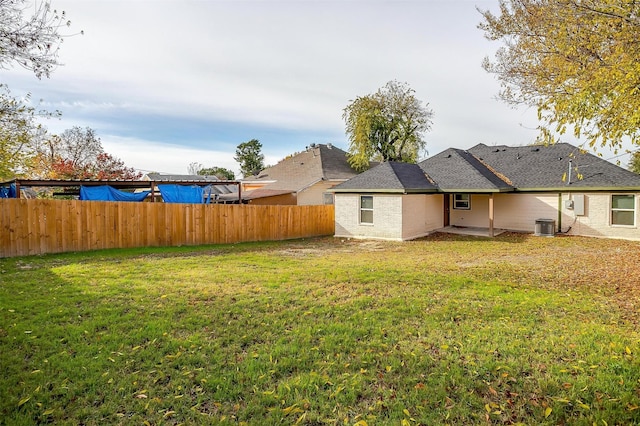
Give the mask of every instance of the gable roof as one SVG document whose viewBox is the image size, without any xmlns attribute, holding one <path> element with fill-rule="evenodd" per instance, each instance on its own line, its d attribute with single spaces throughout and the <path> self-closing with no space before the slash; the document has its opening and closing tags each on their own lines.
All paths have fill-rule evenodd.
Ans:
<svg viewBox="0 0 640 426">
<path fill-rule="evenodd" d="M 480 143 L 467 151 L 482 161 L 487 163 L 498 172 L 508 177 L 519 191 L 546 190 L 559 190 L 566 191 L 583 189 L 611 190 L 640 189 L 640 175 L 627 170 L 567 143 L 558 143 L 550 145 L 540 145 L 513 147 L 503 146 L 488 146 Z"/>
<path fill-rule="evenodd" d="M 415 193 L 436 192 L 437 188 L 427 177 L 420 167 L 416 164 L 396 162 L 385 162 L 368 170 L 347 181 L 335 186 L 332 190 L 336 192 L 366 192 L 370 191 L 377 192 L 402 193 Z"/>
<path fill-rule="evenodd" d="M 611 191 L 640 190 L 640 176 L 567 143 L 560 143 L 546 146 L 524 146 L 518 147 L 477 145 L 467 151 L 450 148 L 415 165 L 400 163 L 384 163 L 334 188 L 335 192 L 456 192 L 475 193 L 557 191 L 565 192 L 590 190 L 595 191 Z M 396 181 L 392 175 L 402 169 L 403 177 L 396 173 Z M 427 181 L 431 185 L 420 185 L 420 179 Z"/>
<path fill-rule="evenodd" d="M 477 158 L 468 152 L 463 150 L 451 148 L 419 163 L 420 167 L 436 182 L 442 191 L 451 192 L 502 192 L 513 191 L 514 187 L 507 178 L 498 174 Z"/>
<path fill-rule="evenodd" d="M 242 181 L 249 182 L 271 182 L 264 187 L 275 190 L 284 190 L 299 191 L 312 185 L 322 180 L 345 181 L 355 176 L 359 173 L 349 165 L 346 152 L 330 144 L 311 144 L 306 150 L 286 158 L 275 165 L 265 169 L 256 176 L 247 177 Z"/>
</svg>

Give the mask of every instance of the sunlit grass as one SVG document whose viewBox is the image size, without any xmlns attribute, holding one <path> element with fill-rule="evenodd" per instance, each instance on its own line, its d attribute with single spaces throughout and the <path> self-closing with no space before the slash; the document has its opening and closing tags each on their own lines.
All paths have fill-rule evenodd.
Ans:
<svg viewBox="0 0 640 426">
<path fill-rule="evenodd" d="M 406 243 L 372 243 L 332 239 L 209 247 L 115 251 L 0 260 L 0 424 L 115 424 L 358 424 L 632 424 L 640 421 L 640 335 L 635 327 L 636 315 L 627 308 L 635 287 L 617 276 L 622 269 L 627 278 L 638 272 L 627 261 L 638 258 L 640 244 L 572 238 L 542 239 L 508 234 L 493 240 L 437 237 Z M 593 256 L 623 265 L 606 273 Z M 598 273 L 586 274 L 583 268 L 591 263 Z"/>
</svg>

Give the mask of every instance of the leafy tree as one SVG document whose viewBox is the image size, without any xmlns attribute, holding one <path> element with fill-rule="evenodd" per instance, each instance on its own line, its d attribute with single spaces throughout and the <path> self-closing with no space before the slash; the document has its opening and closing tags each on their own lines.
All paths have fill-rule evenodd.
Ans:
<svg viewBox="0 0 640 426">
<path fill-rule="evenodd" d="M 244 177 L 245 177 L 257 174 L 264 169 L 264 156 L 261 152 L 262 145 L 256 138 L 251 140 L 237 145 L 236 154 L 233 159 L 238 162 L 240 166 L 240 170 Z"/>
<path fill-rule="evenodd" d="M 628 166 L 629 170 L 630 170 L 635 173 L 640 174 L 640 151 L 634 151 L 632 155 L 629 162 Z"/>
<path fill-rule="evenodd" d="M 375 93 L 355 98 L 343 111 L 343 118 L 346 124 L 346 133 L 350 141 L 349 150 L 349 162 L 356 170 L 364 170 L 369 167 L 370 161 L 379 158 L 384 161 L 416 162 L 419 154 L 427 146 L 422 134 L 430 129 L 433 112 L 414 96 L 415 91 L 406 84 L 395 81 L 391 81 Z"/>
<path fill-rule="evenodd" d="M 70 160 L 62 158 L 57 158 L 54 162 L 49 165 L 48 177 L 52 179 L 60 179 L 64 180 L 75 179 L 89 179 L 92 177 L 89 169 L 89 165 L 77 166 Z"/>
<path fill-rule="evenodd" d="M 90 177 L 89 166 L 97 161 L 98 156 L 104 152 L 101 142 L 94 130 L 88 127 L 84 129 L 78 126 L 66 130 L 60 135 L 51 135 L 34 143 L 35 154 L 33 164 L 32 173 L 33 177 L 59 179 L 82 179 Z"/>
<path fill-rule="evenodd" d="M 97 155 L 95 162 L 78 165 L 71 160 L 62 158 L 58 158 L 51 166 L 50 177 L 56 179 L 88 179 L 111 180 L 135 180 L 140 178 L 142 174 L 134 169 L 126 166 L 122 160 L 104 152 Z"/>
<path fill-rule="evenodd" d="M 525 104 L 536 107 L 540 121 L 541 141 L 554 142 L 569 129 L 578 138 L 585 137 L 590 147 L 609 146 L 617 152 L 623 140 L 628 139 L 635 144 L 640 144 L 640 46 L 638 42 L 640 31 L 640 2 L 604 0 L 500 0 L 500 14 L 496 16 L 488 11 L 480 11 L 484 19 L 479 26 L 489 40 L 500 40 L 505 44 L 497 51 L 494 62 L 486 58 L 483 65 L 487 71 L 496 74 L 503 85 L 499 97 L 511 105 Z"/>
<path fill-rule="evenodd" d="M 218 167 L 214 166 L 209 168 L 201 168 L 197 173 L 198 175 L 207 176 L 215 176 L 221 180 L 235 180 L 235 176 L 234 172 L 228 169 L 222 167 Z"/>
<path fill-rule="evenodd" d="M 142 173 L 138 172 L 134 169 L 126 166 L 122 160 L 108 153 L 104 152 L 97 156 L 96 160 L 97 161 L 90 166 L 93 176 L 91 177 L 96 179 L 117 180 L 137 180 L 142 177 Z"/>
<path fill-rule="evenodd" d="M 24 104 L 22 100 L 12 97 L 8 89 L 5 85 L 0 85 L 1 92 L 0 95 L 0 179 L 4 180 L 12 177 L 19 173 L 28 156 L 26 148 L 31 140 L 31 136 L 37 126 L 35 123 L 35 112 L 33 108 Z"/>
<path fill-rule="evenodd" d="M 56 179 L 90 179 L 131 180 L 138 179 L 142 176 L 132 168 L 126 166 L 122 160 L 104 151 L 100 139 L 92 128 L 74 127 L 65 131 L 60 135 L 53 135 L 40 141 L 35 147 L 35 153 L 32 172 L 33 177 Z"/>
<path fill-rule="evenodd" d="M 29 104 L 29 95 L 23 99 L 13 96 L 7 86 L 0 84 L 0 179 L 8 179 L 20 175 L 27 174 L 35 154 L 33 146 L 46 137 L 46 131 L 38 122 L 39 118 L 59 115 L 59 113 L 49 113 L 45 111 L 38 110 Z"/>
<path fill-rule="evenodd" d="M 49 76 L 58 64 L 58 51 L 64 35 L 59 32 L 63 27 L 71 25 L 64 12 L 52 10 L 49 1 L 0 0 L 0 69 L 8 69 L 16 64 L 34 72 L 36 77 Z M 49 113 L 37 110 L 29 104 L 29 94 L 23 99 L 12 96 L 6 85 L 0 84 L 0 178 L 7 178 L 26 173 L 35 154 L 31 144 L 44 133 L 44 129 L 38 124 L 36 118 L 44 116 L 59 115 L 59 112 Z"/>
<path fill-rule="evenodd" d="M 64 36 L 58 31 L 71 25 L 64 11 L 52 10 L 50 2 L 37 0 L 30 8 L 25 0 L 0 0 L 0 68 L 7 69 L 14 63 L 34 72 L 39 79 L 43 76 L 49 77 L 54 68 L 58 65 L 58 51 Z M 32 15 L 24 16 L 27 10 L 32 11 Z"/>
</svg>

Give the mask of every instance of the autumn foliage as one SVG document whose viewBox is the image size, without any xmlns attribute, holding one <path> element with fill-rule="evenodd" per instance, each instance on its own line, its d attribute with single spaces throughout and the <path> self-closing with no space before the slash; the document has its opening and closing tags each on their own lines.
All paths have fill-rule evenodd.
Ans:
<svg viewBox="0 0 640 426">
<path fill-rule="evenodd" d="M 134 169 L 126 166 L 122 160 L 107 153 L 102 153 L 97 155 L 95 162 L 78 166 L 68 159 L 60 159 L 54 162 L 51 166 L 51 177 L 57 179 L 88 179 L 111 180 L 137 180 L 143 175 Z"/>
<path fill-rule="evenodd" d="M 500 41 L 504 44 L 497 52 L 493 60 L 485 59 L 484 68 L 497 76 L 502 83 L 501 99 L 513 105 L 526 104 L 537 108 L 540 121 L 541 140 L 554 141 L 567 132 L 572 132 L 575 137 L 584 138 L 591 147 L 609 146 L 617 150 L 626 139 L 640 145 L 640 44 L 637 37 L 640 32 L 640 3 L 635 1 L 603 0 L 500 0 L 500 14 L 495 15 L 489 11 L 480 11 L 485 19 L 479 26 L 489 40 Z"/>
<path fill-rule="evenodd" d="M 65 131 L 59 136 L 53 135 L 37 144 L 34 148 L 36 153 L 33 160 L 31 169 L 33 177 L 52 179 L 90 179 L 113 180 L 133 180 L 141 178 L 141 174 L 134 169 L 126 166 L 122 160 L 104 151 L 100 140 L 93 129 L 75 127 Z"/>
</svg>

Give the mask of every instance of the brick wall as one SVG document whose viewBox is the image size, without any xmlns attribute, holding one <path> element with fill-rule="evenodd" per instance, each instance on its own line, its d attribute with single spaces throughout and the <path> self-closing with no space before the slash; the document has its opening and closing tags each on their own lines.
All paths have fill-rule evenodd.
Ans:
<svg viewBox="0 0 640 426">
<path fill-rule="evenodd" d="M 640 193 L 636 197 L 636 226 L 611 226 L 611 193 L 585 193 L 585 215 L 577 216 L 574 210 L 566 208 L 565 201 L 571 199 L 573 195 L 566 193 L 560 195 L 556 194 L 494 194 L 494 227 L 502 229 L 534 233 L 536 219 L 552 219 L 556 221 L 556 230 L 573 235 L 640 240 Z M 399 240 L 406 240 L 423 236 L 443 226 L 443 198 L 442 194 L 428 195 L 374 195 L 374 224 L 359 224 L 359 194 L 336 194 L 335 201 L 336 237 L 373 238 Z M 471 196 L 471 210 L 451 210 L 451 225 L 466 226 L 488 227 L 489 195 L 477 194 Z"/>
<path fill-rule="evenodd" d="M 354 194 L 335 194 L 336 237 L 368 238 L 398 240 L 403 240 L 417 238 L 428 234 L 435 229 L 443 227 L 443 216 L 442 195 L 425 195 L 375 194 L 373 200 L 373 224 L 360 224 L 360 195 Z"/>
<path fill-rule="evenodd" d="M 635 202 L 635 226 L 627 226 L 611 225 L 611 193 L 585 193 L 585 216 L 576 216 L 572 210 L 566 209 L 563 204 L 564 214 L 568 218 L 563 220 L 563 228 L 571 227 L 569 234 L 589 236 L 640 240 L 640 195 L 636 193 Z M 563 194 L 563 200 L 571 198 L 570 194 Z"/>
</svg>

